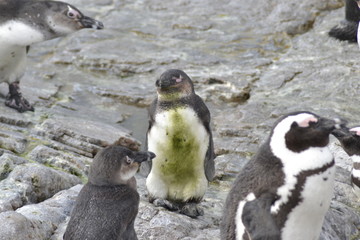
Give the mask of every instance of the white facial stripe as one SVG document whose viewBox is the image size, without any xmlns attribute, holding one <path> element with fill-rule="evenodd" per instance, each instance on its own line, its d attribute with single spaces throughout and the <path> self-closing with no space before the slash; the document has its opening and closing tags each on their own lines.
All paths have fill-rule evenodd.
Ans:
<svg viewBox="0 0 360 240">
<path fill-rule="evenodd" d="M 352 169 L 352 176 L 356 178 L 360 179 L 360 169 Z"/>
<path fill-rule="evenodd" d="M 360 156 L 353 155 L 352 157 L 351 155 L 351 160 L 355 163 L 360 163 Z"/>
<path fill-rule="evenodd" d="M 358 135 L 360 136 L 360 127 L 354 127 L 356 128 L 352 128 L 348 131 L 354 132 Z"/>
<path fill-rule="evenodd" d="M 238 206 L 235 220 L 236 228 L 236 240 L 243 240 L 243 235 L 245 232 L 245 227 L 243 224 L 242 219 L 242 215 L 243 209 L 244 207 L 247 202 L 255 200 L 256 198 L 254 194 L 255 193 L 249 193 L 243 201 L 240 201 Z"/>
<path fill-rule="evenodd" d="M 45 40 L 43 34 L 38 30 L 29 26 L 22 22 L 13 20 L 9 21 L 4 24 L 0 25 L 0 43 L 23 46 L 27 46 L 37 42 L 41 42 L 41 41 Z"/>
<path fill-rule="evenodd" d="M 333 157 L 328 147 L 312 147 L 299 153 L 293 152 L 286 147 L 285 138 L 285 134 L 290 130 L 292 122 L 301 122 L 309 118 L 315 117 L 312 115 L 307 113 L 303 113 L 294 116 L 290 116 L 282 120 L 274 129 L 273 134 L 270 140 L 270 146 L 273 154 L 281 160 L 283 164 L 283 170 L 285 174 L 285 183 L 278 189 L 277 193 L 280 197 L 271 208 L 271 213 L 277 213 L 279 210 L 282 204 L 287 202 L 291 192 L 294 189 L 297 182 L 296 176 L 302 171 L 318 168 L 323 166 L 333 160 Z"/>
<path fill-rule="evenodd" d="M 305 120 L 298 122 L 299 126 L 302 127 L 309 127 L 309 125 L 311 122 L 315 122 L 315 124 L 318 120 L 317 118 L 313 117 L 308 117 L 310 118 L 306 118 Z"/>
</svg>

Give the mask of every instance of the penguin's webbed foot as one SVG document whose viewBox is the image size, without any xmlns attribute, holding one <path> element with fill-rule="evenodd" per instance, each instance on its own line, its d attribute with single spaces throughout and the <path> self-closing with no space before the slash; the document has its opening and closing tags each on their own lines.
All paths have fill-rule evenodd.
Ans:
<svg viewBox="0 0 360 240">
<path fill-rule="evenodd" d="M 329 36 L 333 37 L 342 41 L 357 42 L 357 34 L 358 24 L 359 23 L 350 21 L 344 20 L 341 23 L 336 26 L 335 26 L 328 32 Z"/>
<path fill-rule="evenodd" d="M 170 201 L 163 199 L 156 199 L 152 202 L 155 206 L 160 207 L 162 207 L 168 209 L 170 211 L 176 211 L 180 210 L 180 208 L 178 204 L 170 202 Z"/>
<path fill-rule="evenodd" d="M 13 108 L 19 111 L 20 112 L 30 111 L 34 111 L 34 107 L 23 97 L 20 91 L 19 84 L 19 82 L 14 82 L 9 85 L 9 92 L 7 96 L 6 95 L 5 105 L 11 108 Z"/>
<path fill-rule="evenodd" d="M 198 206 L 198 204 L 194 203 L 187 203 L 181 208 L 180 213 L 190 217 L 193 218 L 197 218 L 199 216 L 203 216 L 204 214 L 204 213 L 203 209 Z"/>
</svg>

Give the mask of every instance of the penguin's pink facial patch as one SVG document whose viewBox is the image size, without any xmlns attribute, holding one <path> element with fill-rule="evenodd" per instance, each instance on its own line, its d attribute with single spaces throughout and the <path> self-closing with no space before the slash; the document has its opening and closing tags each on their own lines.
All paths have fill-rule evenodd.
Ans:
<svg viewBox="0 0 360 240">
<path fill-rule="evenodd" d="M 348 131 L 353 132 L 357 133 L 355 134 L 359 136 L 360 136 L 360 127 L 354 127 L 356 128 L 352 128 Z"/>
<path fill-rule="evenodd" d="M 79 19 L 81 18 L 81 14 L 76 10 L 72 8 L 69 6 L 68 7 L 67 16 L 70 18 L 75 19 Z"/>
<path fill-rule="evenodd" d="M 314 123 L 318 122 L 318 119 L 312 116 L 313 117 L 309 117 L 299 122 L 298 123 L 299 126 L 302 127 L 309 127 L 310 125 L 310 123 Z"/>
<path fill-rule="evenodd" d="M 173 77 L 171 78 L 177 82 L 175 83 L 179 83 L 182 82 L 183 78 L 180 74 L 178 78 L 177 77 Z"/>
</svg>

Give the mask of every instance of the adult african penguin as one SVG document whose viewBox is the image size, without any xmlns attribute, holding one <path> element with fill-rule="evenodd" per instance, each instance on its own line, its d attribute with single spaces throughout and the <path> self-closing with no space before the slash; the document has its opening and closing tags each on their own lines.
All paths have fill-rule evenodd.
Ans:
<svg viewBox="0 0 360 240">
<path fill-rule="evenodd" d="M 74 209 L 72 210 L 71 217 L 64 235 L 64 240 L 77 240 L 81 239 L 92 240 L 136 240 L 137 238 L 134 228 L 134 222 L 138 212 L 139 200 L 139 195 L 136 188 L 136 181 L 134 176 L 138 170 L 140 163 L 146 161 L 150 160 L 156 156 L 151 152 L 133 152 L 127 148 L 116 145 L 105 148 L 96 155 L 91 165 L 88 182 L 82 189 L 78 195 Z"/>
<path fill-rule="evenodd" d="M 244 167 L 237 177 L 229 193 L 224 206 L 223 217 L 221 224 L 221 240 L 227 240 L 306 240 L 316 240 L 319 236 L 325 214 L 329 207 L 333 191 L 335 168 L 334 159 L 328 147 L 330 132 L 340 125 L 338 121 L 325 118 L 306 111 L 287 114 L 278 120 L 274 126 L 267 141 L 261 146 L 256 154 Z"/>
<path fill-rule="evenodd" d="M 31 44 L 55 38 L 69 34 L 84 28 L 102 29 L 104 25 L 100 22 L 84 15 L 75 7 L 67 3 L 55 1 L 21 0 L 0 0 L 0 83 L 5 82 L 9 83 L 9 91 L 5 101 L 6 106 L 16 109 L 20 112 L 29 111 L 34 111 L 34 109 L 22 95 L 20 91 L 19 82 L 25 71 L 26 65 L 26 58 L 29 47 Z"/>
<path fill-rule="evenodd" d="M 345 19 L 341 21 L 338 25 L 333 27 L 329 32 L 329 36 L 336 38 L 343 41 L 357 42 L 357 37 L 358 27 L 360 19 L 360 10 L 359 10 L 357 2 L 354 0 L 346 0 L 345 3 Z"/>
<path fill-rule="evenodd" d="M 149 125 L 147 133 L 147 150 L 155 153 L 156 157 L 151 162 L 144 165 L 149 168 L 144 170 L 150 172 L 146 180 L 146 184 L 149 194 L 149 200 L 158 206 L 161 206 L 173 211 L 177 211 L 191 217 L 196 217 L 203 214 L 202 209 L 197 205 L 202 199 L 208 186 L 208 182 L 212 180 L 214 176 L 214 159 L 215 157 L 212 136 L 210 125 L 210 113 L 207 107 L 201 98 L 195 94 L 192 81 L 186 73 L 180 70 L 172 69 L 164 72 L 156 82 L 157 92 L 157 98 L 154 100 L 149 109 Z"/>
<path fill-rule="evenodd" d="M 356 126 L 358 127 L 336 129 L 333 131 L 333 135 L 340 141 L 341 145 L 344 150 L 351 158 L 353 162 L 353 168 L 351 174 L 351 181 L 353 189 L 355 194 L 360 198 L 360 126 Z"/>
</svg>

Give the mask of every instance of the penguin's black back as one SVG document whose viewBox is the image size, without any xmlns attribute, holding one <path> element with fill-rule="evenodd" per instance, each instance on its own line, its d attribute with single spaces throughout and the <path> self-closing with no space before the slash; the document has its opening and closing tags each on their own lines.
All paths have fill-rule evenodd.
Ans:
<svg viewBox="0 0 360 240">
<path fill-rule="evenodd" d="M 224 208 L 222 223 L 221 221 L 222 234 L 231 233 L 221 237 L 222 240 L 232 240 L 231 236 L 236 236 L 236 228 L 234 219 L 236 218 L 238 204 L 241 200 L 245 199 L 248 194 L 252 192 L 257 197 L 265 193 L 270 193 L 276 195 L 278 188 L 283 185 L 285 176 L 282 170 L 283 166 L 280 160 L 274 156 L 270 149 L 269 140 L 262 145 L 257 153 L 244 167 L 234 182 L 226 200 L 225 206 L 232 206 L 230 207 Z M 224 229 L 226 225 L 228 229 Z"/>
<path fill-rule="evenodd" d="M 135 189 L 127 185 L 103 186 L 97 186 L 90 183 L 87 183 L 80 192 L 75 206 L 72 212 L 70 220 L 64 236 L 64 240 L 78 240 L 83 239 L 92 240 L 96 240 L 137 239 L 134 227 L 134 222 L 138 211 L 139 201 L 139 195 Z"/>
</svg>

